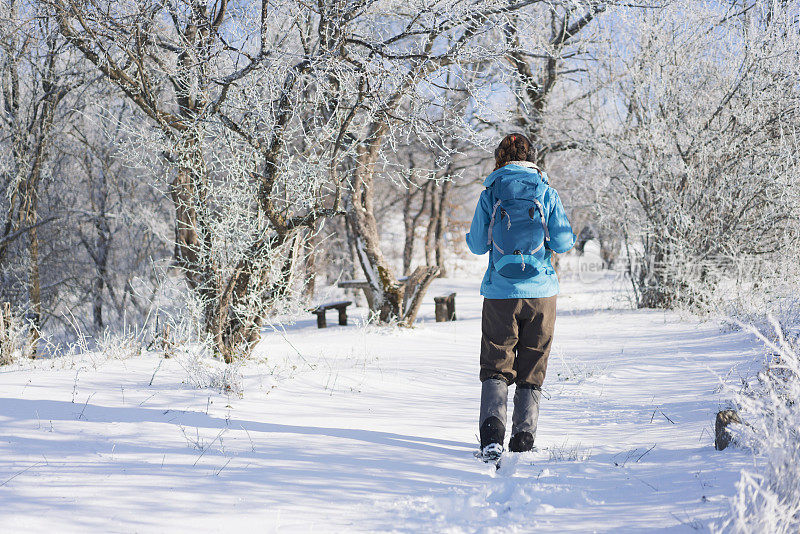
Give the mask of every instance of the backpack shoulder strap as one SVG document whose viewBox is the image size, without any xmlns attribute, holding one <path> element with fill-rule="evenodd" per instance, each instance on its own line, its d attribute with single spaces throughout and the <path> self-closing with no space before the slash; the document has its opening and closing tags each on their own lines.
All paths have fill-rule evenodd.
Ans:
<svg viewBox="0 0 800 534">
<path fill-rule="evenodd" d="M 493 230 L 495 222 L 497 210 L 502 200 L 496 200 L 493 205 L 490 217 L 489 227 L 488 228 L 487 245 L 491 246 L 493 242 Z M 492 186 L 486 188 L 490 195 L 490 200 L 494 200 L 494 196 L 492 193 Z"/>
<path fill-rule="evenodd" d="M 544 233 L 545 237 L 545 242 L 549 242 L 550 238 L 549 231 L 543 206 L 541 202 L 537 199 L 533 197 L 533 201 L 536 207 L 539 212 Z"/>
</svg>

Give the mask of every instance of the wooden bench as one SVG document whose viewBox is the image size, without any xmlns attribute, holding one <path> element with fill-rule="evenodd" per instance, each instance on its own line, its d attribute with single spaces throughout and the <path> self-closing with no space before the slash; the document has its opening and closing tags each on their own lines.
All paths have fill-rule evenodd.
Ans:
<svg viewBox="0 0 800 534">
<path fill-rule="evenodd" d="M 455 292 L 448 295 L 434 297 L 435 307 L 435 314 L 436 322 L 452 321 L 456 321 L 455 300 L 456 293 Z"/>
<path fill-rule="evenodd" d="M 337 287 L 345 289 L 362 289 L 368 302 L 368 307 L 372 310 L 372 293 L 370 289 L 369 282 L 365 279 L 358 279 L 354 280 L 344 280 L 337 282 Z M 409 276 L 404 276 L 397 279 L 400 283 L 405 283 L 408 281 Z"/>
<path fill-rule="evenodd" d="M 327 328 L 326 315 L 326 311 L 330 309 L 337 309 L 339 317 L 339 325 L 343 326 L 347 325 L 347 317 L 346 310 L 347 306 L 351 305 L 352 301 L 336 301 L 338 302 L 325 303 L 310 311 L 317 316 L 317 324 L 318 328 Z"/>
</svg>

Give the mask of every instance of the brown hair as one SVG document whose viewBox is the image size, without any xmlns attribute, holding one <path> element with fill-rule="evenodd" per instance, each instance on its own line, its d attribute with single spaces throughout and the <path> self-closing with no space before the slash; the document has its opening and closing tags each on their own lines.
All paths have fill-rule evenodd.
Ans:
<svg viewBox="0 0 800 534">
<path fill-rule="evenodd" d="M 517 133 L 508 135 L 504 138 L 494 152 L 496 163 L 495 169 L 498 169 L 512 161 L 528 161 L 532 155 L 531 144 L 528 138 L 522 134 Z"/>
</svg>

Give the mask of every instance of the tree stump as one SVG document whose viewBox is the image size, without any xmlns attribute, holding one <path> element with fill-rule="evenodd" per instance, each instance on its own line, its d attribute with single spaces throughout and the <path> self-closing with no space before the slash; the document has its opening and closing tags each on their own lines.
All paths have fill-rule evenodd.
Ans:
<svg viewBox="0 0 800 534">
<path fill-rule="evenodd" d="M 434 297 L 436 322 L 455 321 L 456 319 L 455 304 L 455 299 L 456 293 L 452 293 L 445 296 L 440 296 Z"/>
<path fill-rule="evenodd" d="M 741 424 L 741 421 L 736 411 L 728 409 L 726 410 L 719 411 L 716 416 L 715 427 L 715 449 L 720 451 L 735 443 L 734 437 L 728 427 L 732 424 Z"/>
<path fill-rule="evenodd" d="M 11 363 L 12 357 L 11 329 L 12 327 L 11 307 L 10 302 L 4 302 L 2 308 L 0 311 L 0 364 L 6 364 Z"/>
</svg>

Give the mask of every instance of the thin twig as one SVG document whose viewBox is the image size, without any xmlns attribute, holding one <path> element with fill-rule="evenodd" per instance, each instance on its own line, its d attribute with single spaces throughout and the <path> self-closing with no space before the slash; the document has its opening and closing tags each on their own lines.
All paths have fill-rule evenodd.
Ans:
<svg viewBox="0 0 800 534">
<path fill-rule="evenodd" d="M 241 425 L 240 424 L 240 428 L 245 431 L 247 435 L 251 445 L 251 448 L 252 452 L 256 452 L 255 449 L 255 447 L 252 439 L 247 429 Z"/>
<path fill-rule="evenodd" d="M 656 444 L 654 444 L 651 448 L 646 451 L 636 459 L 637 464 L 644 456 L 653 450 L 656 446 Z"/>
<path fill-rule="evenodd" d="M 41 465 L 41 462 L 38 462 L 18 472 L 9 478 L 1 484 L 0 483 L 0 487 L 4 486 L 9 482 L 18 476 L 39 465 Z"/>
<path fill-rule="evenodd" d="M 84 415 L 84 413 L 90 399 L 93 397 L 94 393 L 93 393 L 88 396 L 86 402 L 85 400 L 84 406 L 81 412 L 78 417 L 78 420 L 82 419 Z"/>
<path fill-rule="evenodd" d="M 673 420 L 666 415 L 660 408 L 659 411 L 670 423 L 675 424 L 676 424 Z"/>
<path fill-rule="evenodd" d="M 215 473 L 215 476 L 219 476 L 219 475 L 224 468 L 231 462 L 232 458 L 229 458 L 227 462 Z"/>
<path fill-rule="evenodd" d="M 651 484 L 637 477 L 633 477 L 635 478 L 652 489 L 656 492 L 658 492 L 658 488 L 657 488 Z"/>
<path fill-rule="evenodd" d="M 154 372 L 148 385 L 148 386 L 152 386 L 152 384 L 154 380 L 154 378 L 157 372 L 160 368 L 164 360 L 163 358 L 159 360 L 159 363 Z"/>
<path fill-rule="evenodd" d="M 212 448 L 211 447 L 217 440 L 227 429 L 228 428 L 223 428 L 212 441 L 208 446 L 202 449 L 201 453 L 196 460 L 193 465 L 193 466 L 197 466 L 196 465 L 208 449 Z"/>
</svg>

